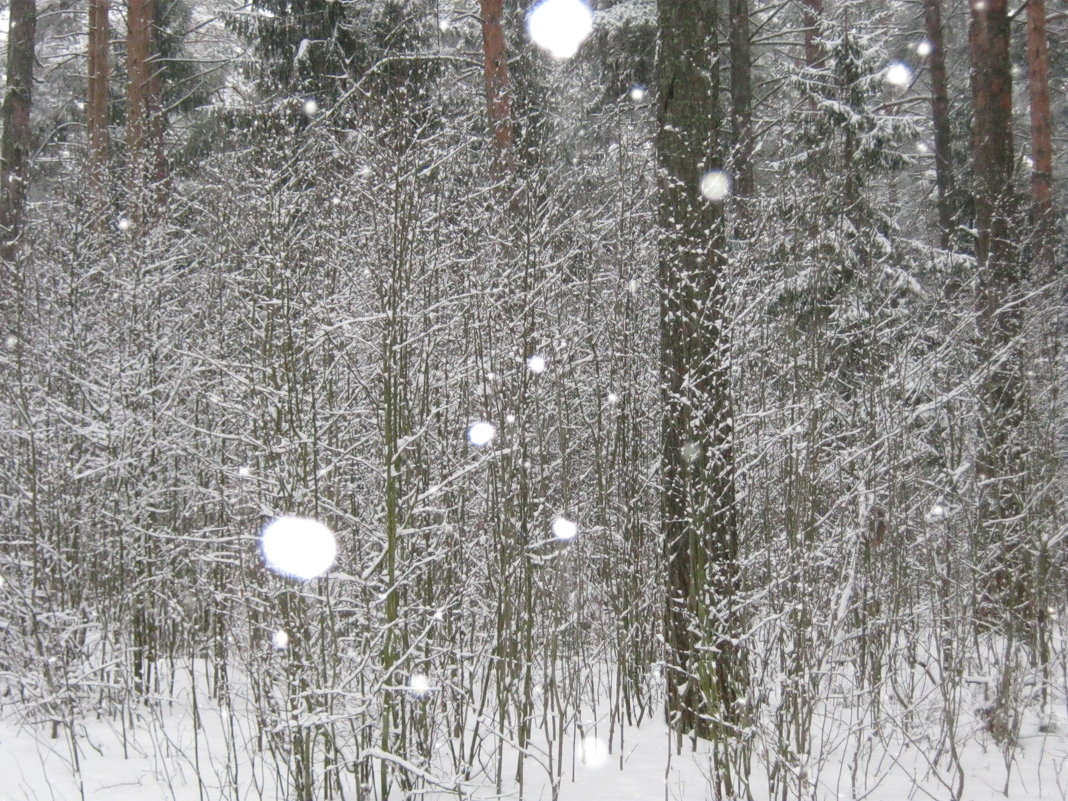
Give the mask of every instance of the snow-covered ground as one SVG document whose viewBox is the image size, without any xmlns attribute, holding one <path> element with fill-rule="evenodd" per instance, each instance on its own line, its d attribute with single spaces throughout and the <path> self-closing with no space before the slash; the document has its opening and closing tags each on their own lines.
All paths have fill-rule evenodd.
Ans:
<svg viewBox="0 0 1068 801">
<path fill-rule="evenodd" d="M 65 801 L 84 798 L 91 801 L 265 799 L 296 800 L 279 778 L 287 768 L 276 764 L 268 748 L 259 748 L 252 708 L 232 712 L 207 699 L 206 686 L 197 688 L 195 699 L 190 686 L 177 681 L 174 696 L 128 710 L 124 719 L 90 716 L 76 721 L 73 741 L 66 725 L 19 723 L 10 704 L 0 724 L 0 801 Z M 935 742 L 933 722 L 921 716 L 906 726 L 900 720 L 876 733 L 850 723 L 850 708 L 829 703 L 813 721 L 826 743 L 822 754 L 798 765 L 787 798 L 900 800 L 914 798 L 941 801 L 955 797 L 955 781 L 946 745 Z M 606 722 L 590 720 L 572 728 L 565 749 L 558 797 L 563 801 L 699 801 L 710 797 L 710 755 L 703 743 L 695 752 L 689 740 L 683 741 L 680 754 L 661 719 L 646 720 L 639 726 L 615 732 L 609 748 Z M 1009 761 L 1008 797 L 1025 801 L 1068 798 L 1068 729 L 1063 715 L 1042 717 L 1027 711 Z M 968 712 L 959 723 L 964 801 L 1006 798 L 1006 758 L 977 715 Z M 552 799 L 552 788 L 538 742 L 529 745 L 523 794 L 506 785 L 499 796 L 491 781 L 467 781 L 450 791 L 428 787 L 409 798 Z M 754 754 L 750 791 L 753 799 L 771 799 L 765 769 L 767 754 Z M 343 771 L 344 799 L 374 798 L 373 789 L 361 795 L 353 777 Z M 505 748 L 505 775 L 513 776 L 517 751 Z M 430 780 L 452 783 L 445 771 L 426 774 Z M 194 726 L 194 699 L 198 724 Z"/>
</svg>

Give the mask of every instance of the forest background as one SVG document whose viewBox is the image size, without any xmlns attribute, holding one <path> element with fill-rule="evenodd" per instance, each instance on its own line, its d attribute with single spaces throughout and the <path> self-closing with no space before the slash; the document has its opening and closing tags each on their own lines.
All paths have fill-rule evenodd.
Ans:
<svg viewBox="0 0 1068 801">
<path fill-rule="evenodd" d="M 823 798 L 819 766 L 840 758 L 853 798 L 875 792 L 904 748 L 923 757 L 922 778 L 953 799 L 968 797 L 965 752 L 979 741 L 1004 754 L 1006 788 L 1023 737 L 1068 728 L 1065 544 L 1065 205 L 1053 190 L 1068 165 L 1068 14 L 1063 3 L 941 0 L 604 0 L 592 3 L 592 31 L 575 53 L 551 54 L 529 41 L 526 2 L 480 0 L 10 1 L 0 157 L 0 700 L 7 720 L 65 747 L 73 777 L 90 751 L 89 722 L 108 721 L 123 742 L 182 708 L 197 727 L 208 706 L 225 719 L 212 771 L 202 770 L 196 733 L 187 753 L 199 798 L 368 798 L 529 794 L 532 781 L 561 796 L 573 743 L 591 732 L 621 755 L 626 731 L 666 715 L 676 748 L 703 741 L 708 798 Z M 338 533 L 337 565 L 326 577 L 304 582 L 272 574 L 256 552 L 262 526 L 282 514 L 316 518 Z"/>
</svg>

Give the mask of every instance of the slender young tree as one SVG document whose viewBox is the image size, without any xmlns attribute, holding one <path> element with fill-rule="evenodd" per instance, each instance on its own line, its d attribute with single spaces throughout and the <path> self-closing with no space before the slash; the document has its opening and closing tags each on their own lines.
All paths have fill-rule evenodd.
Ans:
<svg viewBox="0 0 1068 801">
<path fill-rule="evenodd" d="M 725 231 L 721 205 L 702 198 L 702 176 L 719 166 L 715 135 L 720 116 L 716 62 L 716 5 L 714 0 L 660 0 L 657 72 L 659 99 L 656 150 L 659 162 L 661 385 L 663 405 L 661 479 L 661 526 L 667 569 L 665 636 L 669 719 L 676 730 L 707 738 L 720 731 L 715 724 L 730 718 L 744 679 L 732 646 L 732 596 L 736 582 L 737 548 L 733 433 L 725 318 Z"/>
<path fill-rule="evenodd" d="M 36 0 L 12 0 L 9 11 L 9 24 L 6 92 L 3 104 L 3 130 L 0 142 L 0 250 L 0 259 L 9 260 L 14 259 L 18 239 L 22 231 L 25 214 L 26 190 L 32 133 L 30 118 L 32 100 L 35 32 L 36 28 Z"/>
<path fill-rule="evenodd" d="M 1032 276 L 1039 281 L 1048 280 L 1054 272 L 1054 213 L 1052 183 L 1052 121 L 1050 104 L 1048 48 L 1047 44 L 1045 0 L 1027 0 L 1027 54 L 1029 73 L 1031 144 L 1033 164 L 1031 179 L 1032 217 L 1035 230 L 1034 254 Z"/>
<path fill-rule="evenodd" d="M 950 130 L 948 88 L 944 49 L 944 40 L 941 16 L 941 0 L 924 0 L 926 39 L 929 50 L 927 61 L 930 73 L 932 116 L 934 135 L 934 148 L 940 243 L 943 249 L 950 248 L 954 223 L 954 211 L 955 183 L 952 162 L 952 147 Z"/>
<path fill-rule="evenodd" d="M 97 192 L 104 185 L 108 155 L 108 87 L 109 75 L 108 52 L 109 26 L 109 0 L 90 0 L 88 12 L 88 75 L 86 113 L 89 142 L 89 178 Z"/>
</svg>

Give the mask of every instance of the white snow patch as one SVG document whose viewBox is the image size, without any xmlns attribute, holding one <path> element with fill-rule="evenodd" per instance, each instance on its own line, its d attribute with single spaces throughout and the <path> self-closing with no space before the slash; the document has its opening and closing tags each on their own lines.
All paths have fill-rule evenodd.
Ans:
<svg viewBox="0 0 1068 801">
<path fill-rule="evenodd" d="M 264 527 L 260 539 L 261 552 L 267 567 L 284 576 L 305 580 L 320 576 L 327 572 L 334 563 L 337 553 L 337 546 L 333 532 L 323 524 L 313 519 L 294 516 L 281 516 Z"/>
<path fill-rule="evenodd" d="M 715 169 L 705 173 L 700 182 L 700 192 L 705 199 L 714 202 L 721 202 L 727 198 L 731 192 L 731 177 L 723 170 Z"/>
<path fill-rule="evenodd" d="M 564 59 L 573 57 L 593 29 L 593 14 L 588 5 L 580 0 L 542 0 L 529 10 L 527 17 L 527 27 L 532 41 L 540 47 L 550 52 L 555 58 Z"/>
<path fill-rule="evenodd" d="M 883 81 L 889 86 L 896 89 L 902 89 L 907 87 L 912 80 L 913 74 L 911 68 L 902 62 L 894 62 L 886 68 L 883 74 Z"/>
<path fill-rule="evenodd" d="M 571 540 L 578 534 L 578 528 L 576 523 L 564 517 L 561 516 L 554 519 L 552 526 L 552 532 L 557 539 L 564 540 Z"/>
<path fill-rule="evenodd" d="M 467 436 L 469 442 L 474 446 L 481 447 L 489 444 L 494 438 L 496 434 L 496 428 L 492 423 L 481 421 L 473 423 L 468 429 Z"/>
</svg>

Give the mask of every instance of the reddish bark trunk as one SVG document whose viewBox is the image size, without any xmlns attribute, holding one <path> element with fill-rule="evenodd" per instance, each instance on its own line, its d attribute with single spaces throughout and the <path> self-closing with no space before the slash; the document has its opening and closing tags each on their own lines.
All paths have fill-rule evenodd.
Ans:
<svg viewBox="0 0 1068 801">
<path fill-rule="evenodd" d="M 514 128 L 511 116 L 510 83 L 507 60 L 505 39 L 501 21 L 503 10 L 503 0 L 480 0 L 483 37 L 485 88 L 488 118 L 494 150 L 495 163 L 499 168 L 505 166 L 510 162 L 514 138 Z"/>
<path fill-rule="evenodd" d="M 163 158 L 161 98 L 161 85 L 154 45 L 155 0 L 128 0 L 127 68 L 128 76 L 128 96 L 127 142 L 131 175 L 131 190 L 139 200 L 136 213 L 141 213 L 148 202 L 150 184 L 161 182 L 165 174 Z"/>
<path fill-rule="evenodd" d="M 32 99 L 36 13 L 36 0 L 12 0 L 9 7 L 9 22 L 6 94 L 3 103 L 3 132 L 0 146 L 0 255 L 4 260 L 12 260 L 16 254 L 17 241 L 22 231 L 25 214 L 26 188 L 32 140 L 30 118 Z"/>
<path fill-rule="evenodd" d="M 804 0 L 804 11 L 803 18 L 805 29 L 805 62 L 808 67 L 817 67 L 823 60 L 823 53 L 821 45 L 818 40 L 820 23 L 822 16 L 822 0 Z"/>
<path fill-rule="evenodd" d="M 1049 280 L 1054 274 L 1054 212 L 1052 186 L 1052 125 L 1048 71 L 1045 0 L 1029 0 L 1027 4 L 1027 53 L 1029 72 L 1031 143 L 1033 164 L 1031 177 L 1032 209 L 1035 242 L 1032 275 L 1039 281 Z"/>
<path fill-rule="evenodd" d="M 109 26 L 108 20 L 109 0 L 89 0 L 88 41 L 88 73 L 86 114 L 89 143 L 89 177 L 96 190 L 104 186 L 108 156 L 108 85 L 109 75 L 108 52 Z"/>
<path fill-rule="evenodd" d="M 972 4 L 970 39 L 974 117 L 973 158 L 978 285 L 977 304 L 980 357 L 986 369 L 978 390 L 978 447 L 976 471 L 979 488 L 978 530 L 982 580 L 980 604 L 1001 609 L 1009 626 L 1023 621 L 1019 617 L 1026 591 L 1022 580 L 1031 572 L 1021 561 L 1025 552 L 1020 546 L 1020 517 L 1026 491 L 1021 436 L 1023 413 L 1019 342 L 1023 316 L 1021 301 L 1022 275 L 1011 223 L 1014 210 L 1010 40 L 1007 0 L 978 0 Z"/>
</svg>

